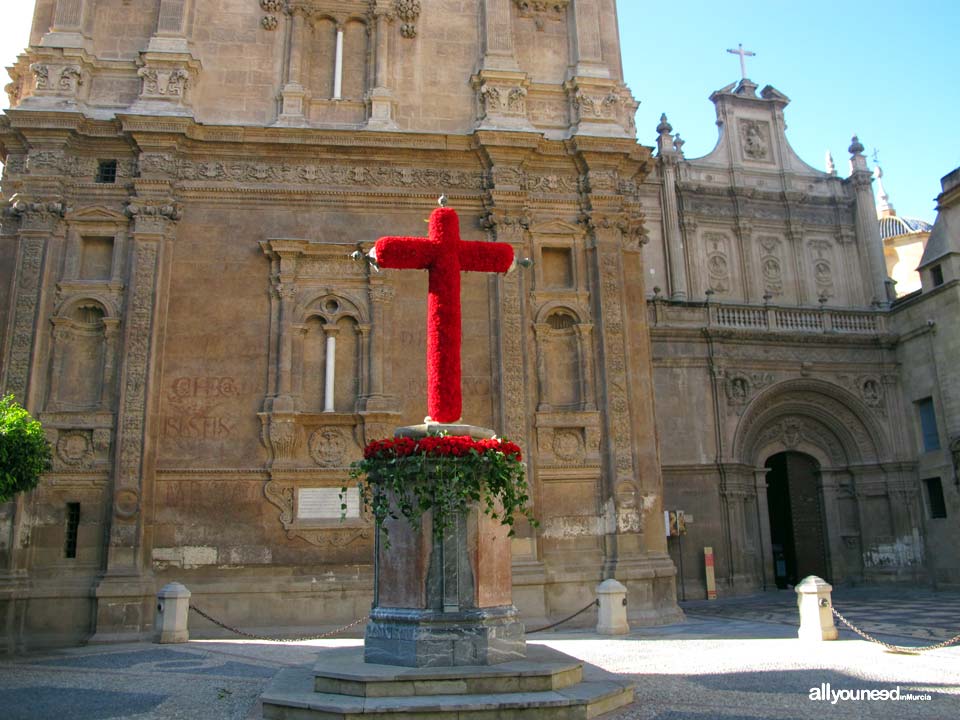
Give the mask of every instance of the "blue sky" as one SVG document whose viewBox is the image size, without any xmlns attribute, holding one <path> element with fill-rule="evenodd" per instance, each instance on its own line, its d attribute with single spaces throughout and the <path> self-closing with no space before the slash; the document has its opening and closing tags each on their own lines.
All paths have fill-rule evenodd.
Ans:
<svg viewBox="0 0 960 720">
<path fill-rule="evenodd" d="M 898 214 L 933 220 L 940 178 L 960 165 L 960 2 L 943 0 L 873 0 L 806 0 L 800 3 L 771 0 L 753 2 L 701 0 L 672 3 L 622 0 L 618 2 L 624 73 L 635 98 L 641 102 L 637 116 L 638 140 L 653 145 L 661 112 L 666 112 L 674 130 L 685 139 L 684 153 L 689 158 L 705 155 L 714 147 L 717 138 L 716 115 L 709 94 L 740 78 L 739 59 L 725 51 L 740 44 L 758 54 L 747 60 L 748 76 L 761 87 L 770 84 L 792 99 L 785 111 L 787 136 L 795 151 L 808 163 L 823 170 L 825 151 L 831 150 L 840 176 L 847 176 L 850 139 L 855 132 L 866 147 L 868 158 L 876 148 L 884 174 L 884 185 Z"/>
<path fill-rule="evenodd" d="M 887 190 L 898 213 L 932 220 L 941 177 L 960 165 L 960 92 L 958 34 L 960 30 L 960 3 L 953 0 L 873 0 L 738 1 L 694 0 L 672 3 L 641 0 L 618 0 L 624 71 L 628 84 L 641 105 L 637 115 L 638 139 L 652 145 L 660 113 L 666 112 L 675 129 L 687 142 L 683 151 L 691 158 L 710 152 L 717 138 L 714 108 L 707 98 L 714 91 L 740 78 L 738 59 L 724 52 L 740 43 L 758 55 L 748 59 L 748 76 L 762 87 L 769 83 L 792 99 L 786 113 L 788 139 L 801 157 L 814 167 L 823 168 L 825 150 L 833 152 L 839 174 L 846 175 L 850 137 L 857 132 L 869 155 L 877 148 Z M 9 65 L 27 42 L 33 3 L 23 0 L 4 0 L 3 22 L 0 26 L 0 62 Z"/>
</svg>

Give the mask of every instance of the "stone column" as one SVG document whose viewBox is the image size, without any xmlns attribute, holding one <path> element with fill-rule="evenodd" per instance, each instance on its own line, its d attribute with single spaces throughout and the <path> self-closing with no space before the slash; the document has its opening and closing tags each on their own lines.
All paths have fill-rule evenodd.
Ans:
<svg viewBox="0 0 960 720">
<path fill-rule="evenodd" d="M 334 402 L 335 380 L 336 348 L 336 340 L 338 329 L 335 325 L 324 325 L 323 329 L 325 336 L 326 343 L 325 350 L 325 370 L 324 393 L 324 412 L 331 413 L 335 411 Z"/>
<path fill-rule="evenodd" d="M 342 93 L 343 54 L 344 29 L 342 23 L 338 22 L 336 28 L 335 62 L 334 71 L 334 78 L 333 99 L 337 100 L 341 99 Z"/>
<path fill-rule="evenodd" d="M 50 356 L 51 375 L 50 382 L 50 396 L 46 404 L 46 410 L 59 410 L 58 396 L 59 388 L 59 380 L 62 375 L 64 356 L 64 349 L 72 338 L 71 323 L 68 319 L 60 317 L 50 319 L 53 326 Z"/>
<path fill-rule="evenodd" d="M 875 200 L 872 187 L 873 176 L 867 167 L 866 159 L 863 153 L 864 147 L 854 135 L 849 150 L 851 157 L 851 174 L 848 181 L 854 185 L 856 192 L 856 231 L 860 247 L 867 256 L 871 285 L 868 292 L 872 294 L 872 304 L 884 308 L 889 306 L 893 291 L 893 284 L 888 276 L 883 251 L 883 245 L 876 214 Z"/>
</svg>

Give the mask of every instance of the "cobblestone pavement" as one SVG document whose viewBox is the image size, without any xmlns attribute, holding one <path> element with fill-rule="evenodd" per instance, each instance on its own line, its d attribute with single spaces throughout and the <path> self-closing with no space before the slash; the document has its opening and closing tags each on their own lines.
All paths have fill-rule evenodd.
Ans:
<svg viewBox="0 0 960 720">
<path fill-rule="evenodd" d="M 797 640 L 794 593 L 785 591 L 744 598 L 682 603 L 688 621 L 664 627 L 635 629 L 630 635 L 610 639 L 587 631 L 549 632 L 531 636 L 530 642 L 543 643 L 607 670 L 629 676 L 636 682 L 636 702 L 616 715 L 616 720 L 797 720 L 809 718 L 879 718 L 949 720 L 960 718 L 960 645 L 918 655 L 893 654 L 844 630 L 838 642 L 808 644 Z M 196 640 L 180 645 L 135 644 L 76 648 L 0 659 L 0 717 L 4 720 L 157 720 L 169 718 L 216 720 L 250 720 L 261 717 L 257 697 L 279 668 L 311 664 L 325 648 L 360 643 L 349 639 L 286 644 L 252 641 Z M 834 592 L 834 606 L 864 629 L 900 645 L 927 645 L 960 631 L 960 594 L 892 588 L 858 589 Z M 811 689 L 829 685 L 830 692 L 871 690 L 920 694 L 928 700 L 811 700 Z"/>
</svg>

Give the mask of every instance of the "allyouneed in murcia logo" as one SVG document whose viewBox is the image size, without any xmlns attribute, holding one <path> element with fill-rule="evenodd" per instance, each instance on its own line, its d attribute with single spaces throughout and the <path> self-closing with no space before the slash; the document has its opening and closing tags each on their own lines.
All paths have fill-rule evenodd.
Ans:
<svg viewBox="0 0 960 720">
<path fill-rule="evenodd" d="M 833 689 L 831 683 L 823 683 L 818 687 L 809 689 L 809 699 L 813 701 L 824 701 L 833 704 L 843 701 L 930 701 L 932 695 L 926 694 L 903 693 L 898 685 L 895 689 L 886 689 L 882 690 L 861 688 L 855 689 Z"/>
</svg>

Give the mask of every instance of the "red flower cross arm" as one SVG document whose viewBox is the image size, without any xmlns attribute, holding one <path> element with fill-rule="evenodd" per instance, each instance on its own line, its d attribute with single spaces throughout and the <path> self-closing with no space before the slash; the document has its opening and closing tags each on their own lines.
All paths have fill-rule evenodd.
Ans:
<svg viewBox="0 0 960 720">
<path fill-rule="evenodd" d="M 401 237 L 389 236 L 378 239 L 375 246 L 377 264 L 383 267 L 399 269 L 427 269 L 434 262 L 439 245 L 425 238 Z"/>
<path fill-rule="evenodd" d="M 509 270 L 514 259 L 514 252 L 512 246 L 506 243 L 465 241 L 460 243 L 459 250 L 459 261 L 461 270 L 465 271 L 505 273 Z"/>
</svg>

